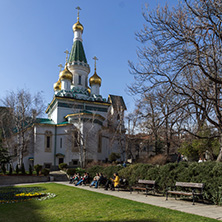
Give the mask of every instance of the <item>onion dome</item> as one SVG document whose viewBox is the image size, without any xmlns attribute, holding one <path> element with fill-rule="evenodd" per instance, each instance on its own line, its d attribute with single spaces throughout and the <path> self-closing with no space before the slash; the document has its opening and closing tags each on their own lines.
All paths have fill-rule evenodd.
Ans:
<svg viewBox="0 0 222 222">
<path fill-rule="evenodd" d="M 68 69 L 66 64 L 64 70 L 60 72 L 59 77 L 62 81 L 62 79 L 67 79 L 71 81 L 72 81 L 72 74 Z"/>
<path fill-rule="evenodd" d="M 87 90 L 89 94 L 91 94 L 91 90 L 88 86 L 87 89 Z"/>
<path fill-rule="evenodd" d="M 100 86 L 101 86 L 101 78 L 97 75 L 96 70 L 94 74 L 92 77 L 91 76 L 89 80 L 90 86 L 97 84 Z"/>
<path fill-rule="evenodd" d="M 54 85 L 54 91 L 61 90 L 61 83 L 59 79 Z"/>
<path fill-rule="evenodd" d="M 83 26 L 79 21 L 79 20 L 73 25 L 72 29 L 73 27 L 73 32 L 77 30 L 80 30 L 83 34 L 83 28 L 84 30 Z"/>
</svg>

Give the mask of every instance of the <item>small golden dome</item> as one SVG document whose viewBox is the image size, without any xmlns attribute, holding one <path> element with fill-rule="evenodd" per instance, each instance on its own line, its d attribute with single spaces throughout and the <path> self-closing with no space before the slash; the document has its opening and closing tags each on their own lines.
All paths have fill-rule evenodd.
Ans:
<svg viewBox="0 0 222 222">
<path fill-rule="evenodd" d="M 62 79 L 67 79 L 71 81 L 72 81 L 72 74 L 68 69 L 66 64 L 64 70 L 60 72 L 59 77 L 62 81 Z"/>
<path fill-rule="evenodd" d="M 101 78 L 97 75 L 96 70 L 94 74 L 92 77 L 91 76 L 89 80 L 90 86 L 92 85 L 99 84 L 97 85 L 101 86 Z"/>
<path fill-rule="evenodd" d="M 91 94 L 91 90 L 88 86 L 87 89 L 87 90 L 89 94 Z"/>
<path fill-rule="evenodd" d="M 61 90 L 61 83 L 59 79 L 54 85 L 54 91 Z"/>
<path fill-rule="evenodd" d="M 81 30 L 81 32 L 83 32 L 83 28 L 84 29 L 82 24 L 78 21 L 73 25 L 72 29 L 73 27 L 73 32 L 77 30 Z"/>
</svg>

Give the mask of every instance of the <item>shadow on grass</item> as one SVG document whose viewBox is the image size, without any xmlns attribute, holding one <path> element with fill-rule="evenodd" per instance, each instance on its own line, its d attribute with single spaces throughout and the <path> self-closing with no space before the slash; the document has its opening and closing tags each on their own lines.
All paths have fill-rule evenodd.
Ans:
<svg viewBox="0 0 222 222">
<path fill-rule="evenodd" d="M 0 188 L 0 202 L 1 200 L 0 209 L 0 222 L 15 222 L 13 221 L 20 222 L 28 221 L 33 222 L 45 222 L 44 218 L 42 218 L 36 213 L 39 208 L 40 210 L 40 208 L 37 201 L 35 200 L 27 200 L 27 198 L 21 199 L 23 198 L 18 198 L 17 199 L 16 194 L 23 193 L 32 193 L 41 192 L 45 190 L 44 188 L 38 187 L 14 187 L 10 186 L 12 187 L 4 187 Z M 2 199 L 3 200 L 7 201 L 4 203 L 2 203 Z M 9 202 L 11 203 L 6 203 Z"/>
<path fill-rule="evenodd" d="M 103 220 L 105 221 L 98 220 L 90 221 L 93 222 L 97 222 L 95 221 L 99 222 L 97 221 L 102 222 L 161 222 L 161 220 L 157 219 L 140 219 L 136 220 Z M 170 220 L 164 220 L 164 222 L 170 222 Z"/>
</svg>

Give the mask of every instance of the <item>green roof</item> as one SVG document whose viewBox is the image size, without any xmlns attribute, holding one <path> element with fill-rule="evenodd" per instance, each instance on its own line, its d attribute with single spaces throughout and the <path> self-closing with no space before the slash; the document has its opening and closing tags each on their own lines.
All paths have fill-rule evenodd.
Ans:
<svg viewBox="0 0 222 222">
<path fill-rule="evenodd" d="M 69 63 L 74 62 L 80 61 L 81 62 L 87 63 L 87 62 L 83 46 L 82 42 L 78 40 L 77 40 L 75 41 L 74 41 L 71 52 L 69 57 L 69 61 L 68 61 Z"/>
<path fill-rule="evenodd" d="M 35 122 L 36 123 L 46 124 L 59 125 L 66 124 L 69 122 L 66 121 L 59 123 L 56 124 L 53 120 L 45 118 L 37 118 Z"/>
<path fill-rule="evenodd" d="M 37 118 L 35 122 L 35 123 L 48 124 L 53 124 L 54 126 L 55 122 L 53 120 L 46 118 Z"/>
</svg>

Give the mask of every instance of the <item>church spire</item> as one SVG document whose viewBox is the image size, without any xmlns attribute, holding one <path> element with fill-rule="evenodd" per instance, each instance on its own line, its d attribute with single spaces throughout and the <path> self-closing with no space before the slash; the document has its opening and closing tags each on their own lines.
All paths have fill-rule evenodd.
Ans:
<svg viewBox="0 0 222 222">
<path fill-rule="evenodd" d="M 69 58 L 67 66 L 69 70 L 73 75 L 73 79 L 72 81 L 71 88 L 74 93 L 74 90 L 77 94 L 80 93 L 82 97 L 83 95 L 88 96 L 83 93 L 83 92 L 87 91 L 88 85 L 88 75 L 90 71 L 90 69 L 89 64 L 88 66 L 82 42 L 83 25 L 79 22 L 79 17 L 80 7 L 77 7 L 77 21 L 73 26 L 74 37 L 73 42 L 72 48 L 70 52 Z"/>
<path fill-rule="evenodd" d="M 77 22 L 73 25 L 73 29 L 74 35 L 73 44 L 68 63 L 77 62 L 83 62 L 87 64 L 87 62 L 83 46 L 82 41 L 83 26 L 79 21 L 79 11 L 82 9 L 79 7 L 75 8 L 78 10 L 77 15 Z"/>
</svg>

